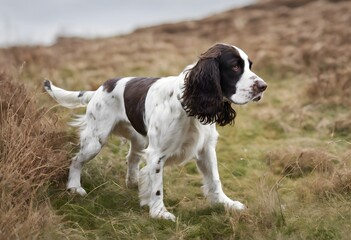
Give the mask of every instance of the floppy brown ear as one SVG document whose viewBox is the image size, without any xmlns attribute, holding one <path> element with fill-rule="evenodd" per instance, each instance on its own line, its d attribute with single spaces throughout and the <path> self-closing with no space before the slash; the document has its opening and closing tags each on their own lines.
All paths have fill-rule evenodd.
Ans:
<svg viewBox="0 0 351 240">
<path fill-rule="evenodd" d="M 188 115 L 198 118 L 201 123 L 206 124 L 210 124 L 216 122 L 222 126 L 232 122 L 235 117 L 235 111 L 231 108 L 230 103 L 223 101 L 223 95 L 220 83 L 220 73 L 218 60 L 219 53 L 216 54 L 211 48 L 210 50 L 202 55 L 197 63 L 187 74 L 185 78 L 185 87 L 183 97 L 182 99 L 184 108 Z"/>
</svg>

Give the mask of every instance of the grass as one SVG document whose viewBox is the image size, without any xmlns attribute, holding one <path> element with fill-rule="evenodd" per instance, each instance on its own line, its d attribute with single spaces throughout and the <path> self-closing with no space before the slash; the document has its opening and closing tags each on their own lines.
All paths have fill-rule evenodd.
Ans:
<svg viewBox="0 0 351 240">
<path fill-rule="evenodd" d="M 350 80 L 349 27 L 351 7 L 347 1 L 300 1 L 301 7 L 292 8 L 284 1 L 268 1 L 267 5 L 230 11 L 199 21 L 141 29 L 129 35 L 104 39 L 90 40 L 61 38 L 53 47 L 18 47 L 0 50 L 1 73 L 0 78 L 0 198 L 0 239 L 7 239 L 348 239 L 351 226 L 351 166 Z M 89 194 L 83 198 L 68 194 L 65 189 L 69 159 L 76 150 L 77 137 L 74 130 L 65 125 L 73 113 L 54 104 L 47 95 L 40 93 L 43 78 L 50 78 L 58 85 L 68 89 L 83 90 L 96 89 L 104 80 L 114 76 L 157 76 L 177 74 L 197 56 L 215 42 L 228 42 L 237 44 L 246 50 L 255 63 L 254 69 L 269 85 L 262 102 L 236 107 L 237 116 L 235 125 L 218 128 L 220 135 L 217 147 L 220 176 L 227 195 L 246 204 L 249 208 L 242 212 L 228 212 L 221 206 L 210 206 L 202 195 L 201 178 L 194 163 L 165 170 L 165 203 L 169 210 L 177 216 L 177 222 L 149 219 L 147 208 L 140 207 L 137 190 L 125 188 L 125 157 L 129 146 L 114 135 L 100 154 L 84 168 L 82 181 Z"/>
<path fill-rule="evenodd" d="M 66 174 L 66 167 L 68 166 L 66 146 L 64 142 L 68 140 L 63 132 L 56 128 L 60 125 L 47 118 L 45 109 L 37 109 L 32 95 L 28 93 L 23 84 L 18 83 L 16 79 L 4 73 L 0 73 L 0 161 L 0 210 L 1 214 L 0 223 L 0 238 L 6 239 L 25 238 L 36 238 L 44 232 L 41 231 L 50 231 L 54 225 L 60 222 L 60 217 L 56 215 L 50 207 L 49 201 L 46 191 L 50 184 L 61 181 Z"/>
<path fill-rule="evenodd" d="M 285 109 L 287 99 L 293 98 L 286 89 L 296 88 L 296 83 L 286 79 L 282 85 L 278 78 L 269 80 L 270 88 L 276 90 L 267 93 L 262 102 L 236 108 L 238 115 L 235 125 L 219 128 L 220 136 L 217 149 L 220 173 L 225 191 L 229 196 L 243 202 L 249 206 L 248 210 L 241 213 L 227 212 L 220 206 L 210 207 L 201 194 L 201 178 L 193 162 L 177 168 L 170 168 L 165 171 L 165 204 L 178 217 L 175 223 L 162 220 L 149 219 L 148 209 L 140 207 L 136 190 L 126 188 L 124 183 L 125 173 L 125 158 L 129 146 L 113 135 L 98 157 L 86 165 L 83 174 L 83 184 L 89 193 L 85 198 L 70 195 L 64 191 L 64 179 L 48 187 L 47 193 L 39 194 L 34 190 L 32 201 L 36 202 L 43 196 L 44 205 L 36 203 L 32 215 L 26 219 L 31 222 L 40 211 L 46 211 L 52 215 L 53 221 L 38 224 L 46 227 L 28 235 L 21 232 L 16 233 L 24 238 L 35 236 L 42 238 L 49 236 L 53 239 L 136 239 L 281 239 L 339 239 L 347 236 L 347 230 L 350 226 L 351 215 L 348 211 L 351 205 L 349 198 L 350 188 L 349 182 L 350 170 L 346 167 L 351 165 L 350 154 L 346 152 L 351 144 L 341 135 L 330 135 L 328 131 L 319 131 L 316 127 L 303 127 L 305 122 L 295 123 L 295 116 L 280 116 L 281 111 L 275 109 Z M 70 116 L 66 110 L 52 108 L 52 113 L 64 116 L 61 121 L 66 121 Z M 318 119 L 315 112 L 309 120 L 313 126 Z M 292 115 L 300 115 L 301 109 L 292 108 Z M 72 131 L 63 126 L 66 130 L 66 136 L 72 136 Z M 280 96 L 281 92 L 285 92 L 284 101 Z M 63 177 L 65 173 L 59 172 L 59 176 Z M 10 216 L 15 215 L 9 211 Z"/>
<path fill-rule="evenodd" d="M 339 172 L 343 164 L 350 164 L 349 156 L 341 154 L 350 146 L 343 142 L 329 142 L 336 140 L 313 129 L 299 129 L 298 132 L 284 130 L 280 125 L 281 119 L 277 118 L 267 125 L 266 121 L 260 121 L 260 116 L 265 119 L 267 112 L 267 108 L 271 108 L 271 101 L 275 107 L 284 108 L 284 102 L 274 102 L 277 97 L 272 93 L 265 95 L 265 102 L 237 108 L 238 117 L 234 126 L 219 128 L 220 136 L 217 149 L 220 173 L 225 191 L 230 197 L 240 200 L 250 207 L 243 213 L 227 212 L 220 206 L 210 207 L 201 194 L 201 178 L 194 163 L 189 163 L 184 166 L 165 170 L 165 203 L 178 218 L 176 223 L 150 219 L 147 208 L 139 208 L 137 191 L 128 189 L 124 186 L 125 168 L 124 158 L 129 145 L 121 143 L 117 137 L 111 137 L 109 143 L 98 157 L 87 165 L 83 174 L 83 184 L 90 194 L 85 198 L 70 196 L 59 191 L 53 192 L 51 197 L 53 206 L 70 223 L 69 227 L 79 232 L 79 236 L 73 236 L 72 239 L 94 239 L 98 238 L 113 239 L 131 239 L 135 238 L 148 239 L 215 239 L 222 238 L 245 239 L 339 239 L 350 225 L 351 214 L 346 213 L 351 205 L 347 195 L 349 190 L 348 176 L 350 171 L 346 169 L 347 174 Z M 270 85 L 278 95 L 281 89 L 278 80 L 272 79 Z M 318 140 L 313 136 L 318 135 Z M 343 179 L 337 179 L 341 175 Z"/>
</svg>

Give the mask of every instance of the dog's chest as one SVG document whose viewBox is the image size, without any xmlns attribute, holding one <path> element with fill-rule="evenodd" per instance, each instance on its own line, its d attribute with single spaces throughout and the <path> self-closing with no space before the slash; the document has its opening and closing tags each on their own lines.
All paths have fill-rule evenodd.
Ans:
<svg viewBox="0 0 351 240">
<path fill-rule="evenodd" d="M 182 134 L 177 138 L 173 138 L 172 144 L 168 148 L 170 156 L 166 163 L 168 165 L 172 165 L 176 164 L 177 165 L 185 163 L 193 158 L 197 158 L 200 151 L 206 147 L 207 143 L 206 135 L 206 131 L 202 133 L 202 127 L 196 126 L 196 124 L 189 124 L 188 128 L 184 129 Z"/>
</svg>

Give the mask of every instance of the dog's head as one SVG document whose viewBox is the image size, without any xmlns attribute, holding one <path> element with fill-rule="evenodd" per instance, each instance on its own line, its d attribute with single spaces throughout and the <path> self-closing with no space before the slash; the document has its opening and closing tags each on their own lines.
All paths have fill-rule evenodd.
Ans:
<svg viewBox="0 0 351 240">
<path fill-rule="evenodd" d="M 234 46 L 223 44 L 216 44 L 200 56 L 199 60 L 187 73 L 185 77 L 185 87 L 182 100 L 185 109 L 189 115 L 197 117 L 202 123 L 207 124 L 216 122 L 222 126 L 233 122 L 236 114 L 230 103 L 242 105 L 251 101 L 259 101 L 268 85 L 251 70 L 252 63 L 245 52 Z"/>
</svg>

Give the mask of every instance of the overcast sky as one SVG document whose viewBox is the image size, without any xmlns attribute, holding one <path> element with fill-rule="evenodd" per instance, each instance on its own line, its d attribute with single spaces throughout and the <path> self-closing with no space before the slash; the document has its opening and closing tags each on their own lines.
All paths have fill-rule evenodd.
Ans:
<svg viewBox="0 0 351 240">
<path fill-rule="evenodd" d="M 198 19 L 224 10 L 249 4 L 255 0 L 0 0 L 0 46 L 7 46 L 17 44 L 52 44 L 58 35 L 94 37 L 99 36 L 109 36 L 123 33 L 127 33 L 138 27 L 154 25 L 167 22 L 174 22 L 189 19 Z"/>
</svg>

